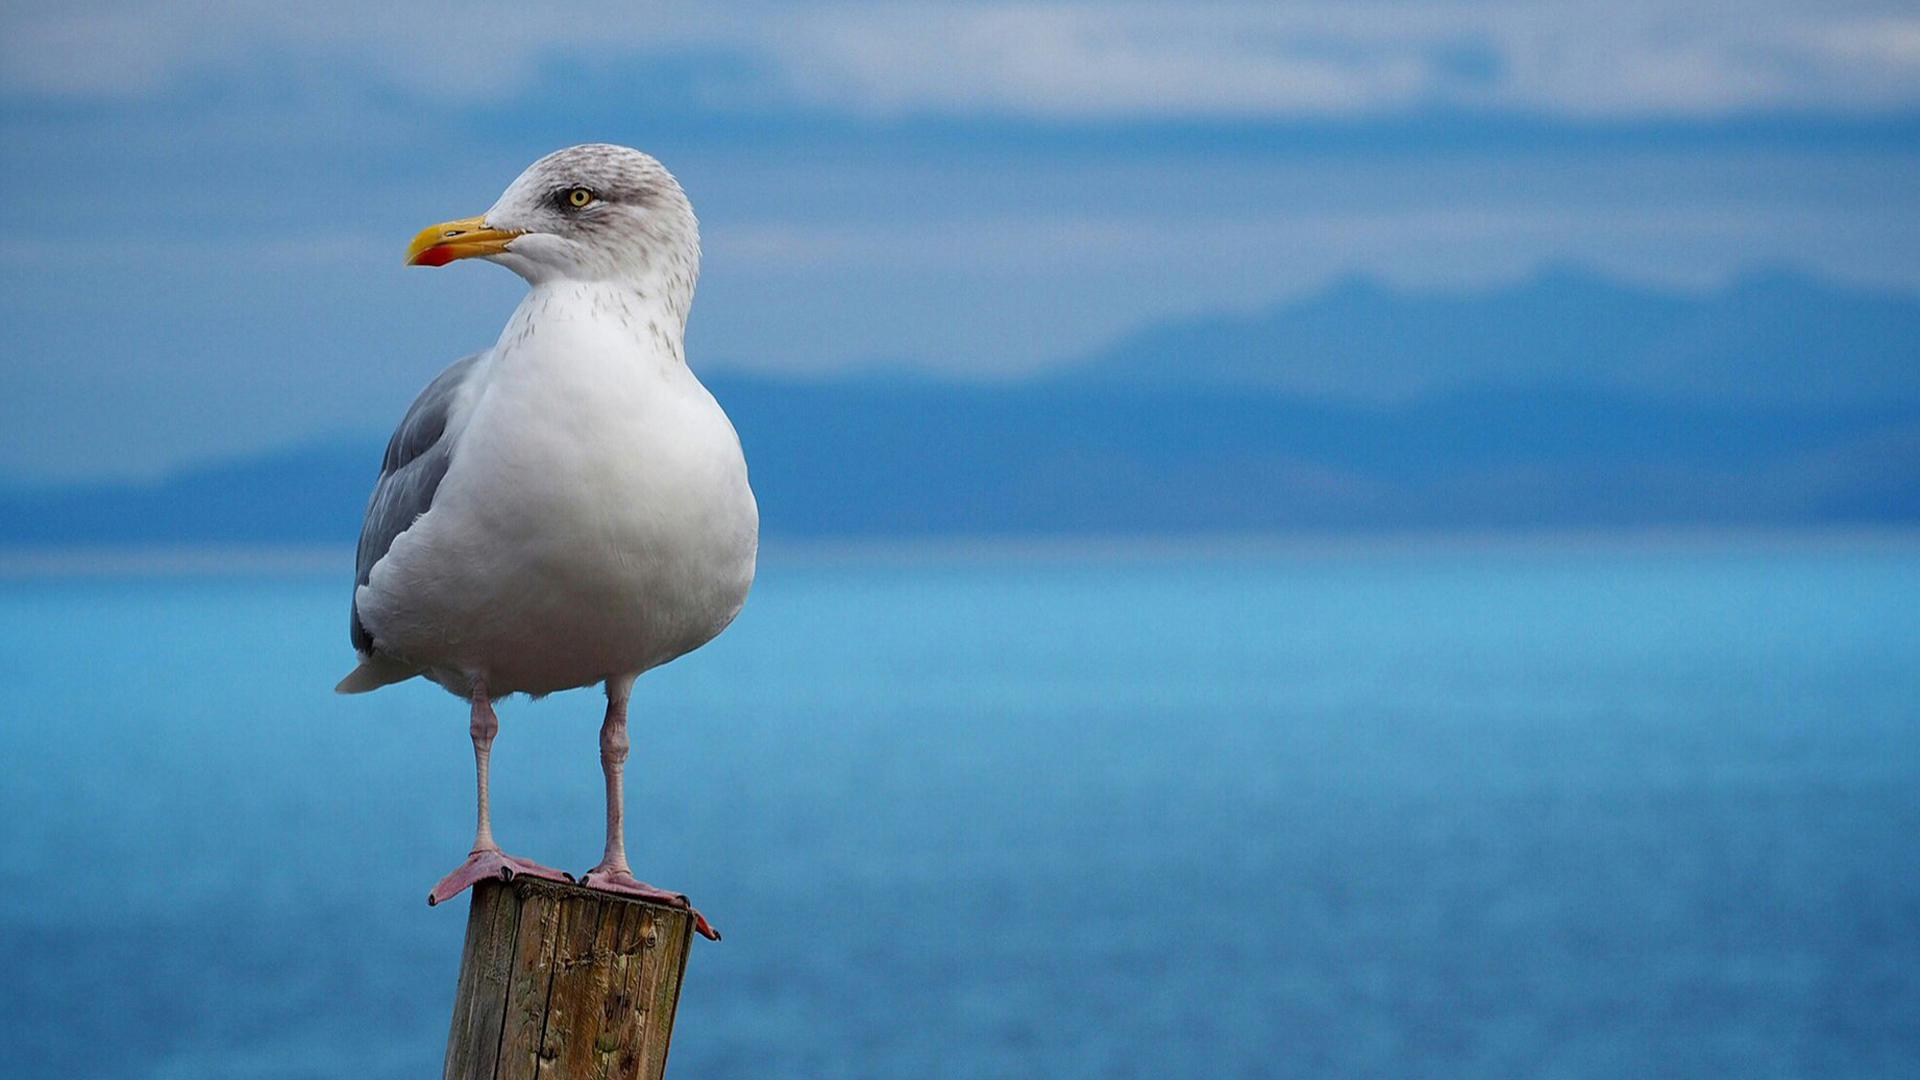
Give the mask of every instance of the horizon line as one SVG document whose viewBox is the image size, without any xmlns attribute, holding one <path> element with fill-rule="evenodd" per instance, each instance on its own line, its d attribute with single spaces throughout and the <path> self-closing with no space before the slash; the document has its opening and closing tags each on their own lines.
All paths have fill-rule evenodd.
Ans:
<svg viewBox="0 0 1920 1080">
<path fill-rule="evenodd" d="M 761 560 L 796 568 L 998 562 L 1042 564 L 1069 561 L 1129 562 L 1168 559 L 1326 559 L 1489 554 L 1749 554 L 1920 549 L 1920 525 L 1836 524 L 1801 526 L 1625 526 L 1617 528 L 1410 529 L 1406 530 L 1044 534 L 970 534 L 774 539 L 760 546 Z M 77 545 L 0 548 L 0 583 L 129 578 L 185 579 L 334 576 L 351 579 L 354 544 L 213 544 Z"/>
</svg>

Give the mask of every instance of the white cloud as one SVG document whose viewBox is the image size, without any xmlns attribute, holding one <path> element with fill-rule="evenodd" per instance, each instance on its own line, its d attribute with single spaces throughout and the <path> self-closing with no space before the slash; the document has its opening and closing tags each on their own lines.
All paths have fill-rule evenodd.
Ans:
<svg viewBox="0 0 1920 1080">
<path fill-rule="evenodd" d="M 434 97 L 458 100 L 497 97 L 522 89 L 544 58 L 563 52 L 610 54 L 656 51 L 729 34 L 725 20 L 695 20 L 663 5 L 601 2 L 569 5 L 564 12 L 524 3 L 396 3 L 377 0 L 341 0 L 319 5 L 249 3 L 242 0 L 130 0 L 126 2 L 47 6 L 7 12 L 0 42 L 0 85 L 19 93 L 114 99 L 161 91 L 203 75 L 276 66 L 289 78 L 313 78 L 313 66 L 298 61 L 321 61 L 348 79 L 368 78 Z"/>
<path fill-rule="evenodd" d="M 424 96 L 459 101 L 508 97 L 526 88 L 544 60 L 571 55 L 619 59 L 716 48 L 761 59 L 779 91 L 800 103 L 866 113 L 1008 114 L 1087 118 L 1172 117 L 1328 117 L 1443 106 L 1601 117 L 1695 116 L 1774 108 L 1886 109 L 1920 106 L 1920 19 L 1906 2 L 1755 0 L 1730 13 L 1723 4 L 1628 0 L 1601 6 L 1580 0 L 1469 3 L 1366 0 L 1280 5 L 1120 3 L 762 5 L 717 13 L 679 4 L 575 3 L 560 11 L 526 4 L 402 4 L 339 0 L 319 7 L 232 3 L 128 3 L 9 12 L 0 40 L 0 86 L 17 94 L 110 99 L 152 94 L 203 76 L 292 57 L 298 78 L 370 79 Z"/>
<path fill-rule="evenodd" d="M 1350 3 L 1184 7 L 1051 4 L 936 11 L 887 9 L 848 11 L 813 26 L 801 85 L 827 100 L 885 110 L 1011 111 L 1078 116 L 1163 115 L 1330 116 L 1442 105 L 1578 115 L 1693 115 L 1775 107 L 1875 108 L 1920 103 L 1920 17 L 1875 5 L 1750 3 L 1732 20 L 1720 5 L 1659 3 Z"/>
<path fill-rule="evenodd" d="M 1099 116 L 1212 114 L 1245 115 L 1323 114 L 1390 107 L 1420 94 L 1432 77 L 1426 43 L 1395 31 L 1341 40 L 1266 11 L 1233 10 L 1200 16 L 1159 8 L 1130 9 L 1117 13 L 1079 6 L 1049 5 L 942 12 L 891 9 L 852 13 L 808 27 L 807 65 L 792 72 L 801 90 L 821 100 L 884 113 L 926 109 Z"/>
</svg>

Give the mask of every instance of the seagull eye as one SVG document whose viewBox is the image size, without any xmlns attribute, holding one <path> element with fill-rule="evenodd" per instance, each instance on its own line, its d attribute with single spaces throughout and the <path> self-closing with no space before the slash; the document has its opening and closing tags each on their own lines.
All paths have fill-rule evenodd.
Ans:
<svg viewBox="0 0 1920 1080">
<path fill-rule="evenodd" d="M 593 202 L 595 197 L 592 191 L 583 187 L 575 187 L 562 192 L 561 201 L 564 206 L 575 209 L 583 208 Z"/>
</svg>

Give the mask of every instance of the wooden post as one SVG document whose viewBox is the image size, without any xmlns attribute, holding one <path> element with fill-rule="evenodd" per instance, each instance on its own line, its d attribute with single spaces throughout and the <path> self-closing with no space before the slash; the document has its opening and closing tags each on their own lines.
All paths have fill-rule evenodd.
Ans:
<svg viewBox="0 0 1920 1080">
<path fill-rule="evenodd" d="M 672 1025 L 694 930 L 688 911 L 555 882 L 521 876 L 510 883 L 487 881 L 474 887 L 444 1072 L 445 1080 L 580 1080 L 658 1080 L 664 1073 Z"/>
</svg>

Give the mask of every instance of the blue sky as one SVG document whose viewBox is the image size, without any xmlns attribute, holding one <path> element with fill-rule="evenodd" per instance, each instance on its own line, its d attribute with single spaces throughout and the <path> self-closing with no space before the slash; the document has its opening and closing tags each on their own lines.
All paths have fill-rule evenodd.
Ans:
<svg viewBox="0 0 1920 1080">
<path fill-rule="evenodd" d="M 497 267 L 403 270 L 399 252 L 422 224 L 482 210 L 528 160 L 566 143 L 602 138 L 648 148 L 679 173 L 702 216 L 708 255 L 689 345 L 695 366 L 816 374 L 874 366 L 1000 379 L 1042 371 L 1146 323 L 1197 312 L 1254 309 L 1357 272 L 1420 288 L 1473 289 L 1572 262 L 1637 280 L 1704 289 L 1756 267 L 1795 266 L 1845 280 L 1920 290 L 1920 13 L 1904 3 L 1522 3 L 735 5 L 407 5 L 340 0 L 309 11 L 239 4 L 77 4 L 0 14 L 0 316 L 8 326 L 0 390 L 0 477 L 28 482 L 142 473 L 291 442 L 383 430 L 439 366 L 490 342 L 521 284 Z"/>
</svg>

